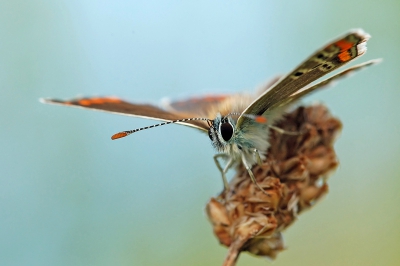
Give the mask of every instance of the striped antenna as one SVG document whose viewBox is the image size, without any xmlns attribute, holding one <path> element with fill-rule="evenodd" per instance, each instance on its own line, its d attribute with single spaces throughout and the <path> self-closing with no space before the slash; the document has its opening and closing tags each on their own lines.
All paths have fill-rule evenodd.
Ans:
<svg viewBox="0 0 400 266">
<path fill-rule="evenodd" d="M 144 130 L 160 126 L 176 123 L 182 122 L 193 121 L 207 121 L 209 124 L 212 123 L 212 120 L 205 118 L 189 118 L 185 119 L 182 119 L 165 122 L 149 126 L 136 129 L 127 131 L 123 131 L 115 134 L 110 138 L 113 140 L 125 137 L 133 133 Z"/>
</svg>

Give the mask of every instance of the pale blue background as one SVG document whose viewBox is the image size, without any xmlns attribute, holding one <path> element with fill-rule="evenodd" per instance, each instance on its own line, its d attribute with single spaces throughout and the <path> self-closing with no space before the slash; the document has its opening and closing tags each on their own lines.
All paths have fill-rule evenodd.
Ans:
<svg viewBox="0 0 400 266">
<path fill-rule="evenodd" d="M 208 137 L 190 128 L 171 126 L 149 130 L 119 141 L 111 141 L 110 136 L 118 131 L 149 125 L 151 121 L 82 110 L 39 104 L 38 97 L 70 98 L 80 95 L 113 95 L 136 101 L 156 102 L 166 96 L 181 97 L 210 92 L 236 92 L 254 88 L 276 74 L 287 72 L 324 43 L 351 28 L 362 27 L 373 36 L 368 45 L 368 54 L 357 62 L 382 57 L 385 62 L 359 73 L 330 90 L 317 93 L 304 101 L 322 100 L 344 122 L 344 128 L 336 146 L 341 165 L 331 178 L 329 195 L 311 211 L 301 215 L 299 221 L 285 232 L 287 251 L 280 254 L 273 265 L 400 265 L 400 175 L 400 103 L 400 1 L 315 0 L 299 1 L 181 1 L 20 1 L 0 0 L 0 148 L 0 265 L 221 265 L 227 249 L 219 245 L 204 214 L 205 203 L 222 189 L 220 177 L 212 159 L 213 152 Z M 242 254 L 238 265 L 272 265 L 262 259 Z"/>
</svg>

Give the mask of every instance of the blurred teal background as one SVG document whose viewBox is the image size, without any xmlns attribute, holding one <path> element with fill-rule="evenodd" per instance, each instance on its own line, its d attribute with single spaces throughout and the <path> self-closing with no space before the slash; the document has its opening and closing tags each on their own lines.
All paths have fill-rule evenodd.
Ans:
<svg viewBox="0 0 400 266">
<path fill-rule="evenodd" d="M 335 88 L 317 93 L 307 98 L 305 102 L 322 101 L 344 122 L 344 128 L 336 146 L 341 165 L 329 181 L 331 193 L 311 211 L 301 215 L 296 223 L 285 232 L 285 241 L 288 249 L 279 255 L 274 265 L 400 265 L 400 175 L 400 72 L 400 1 L 309 0 L 299 1 L 129 1 L 10 1 L 0 0 L 0 146 L 0 265 L 221 265 L 227 250 L 218 244 L 204 213 L 205 203 L 222 189 L 220 176 L 212 158 L 214 152 L 206 136 L 190 128 L 169 126 L 147 131 L 119 141 L 111 141 L 109 136 L 119 131 L 149 125 L 155 122 L 97 112 L 39 104 L 39 97 L 69 98 L 81 95 L 115 95 L 134 101 L 156 103 L 165 96 L 179 98 L 210 92 L 236 92 L 253 89 L 275 75 L 289 71 L 323 44 L 351 28 L 362 27 L 372 35 L 366 56 L 356 62 L 383 57 L 384 62 L 341 81 Z M 237 265 L 272 265 L 263 259 L 242 254 Z"/>
</svg>

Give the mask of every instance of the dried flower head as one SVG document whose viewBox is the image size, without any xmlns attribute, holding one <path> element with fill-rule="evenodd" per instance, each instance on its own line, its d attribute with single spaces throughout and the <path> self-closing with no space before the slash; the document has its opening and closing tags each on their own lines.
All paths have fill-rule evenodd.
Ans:
<svg viewBox="0 0 400 266">
<path fill-rule="evenodd" d="M 229 184 L 229 190 L 223 192 L 216 198 L 211 198 L 206 208 L 207 214 L 212 224 L 214 233 L 221 243 L 229 248 L 228 254 L 223 265 L 234 265 L 241 251 L 246 251 L 256 255 L 275 258 L 278 252 L 284 250 L 284 244 L 280 233 L 295 221 L 298 214 L 314 205 L 320 198 L 328 192 L 327 175 L 339 165 L 332 145 L 342 126 L 339 120 L 331 116 L 326 107 L 322 105 L 315 105 L 307 107 L 299 107 L 284 117 L 276 126 L 288 131 L 301 133 L 297 135 L 282 134 L 272 130 L 270 137 L 271 145 L 263 164 L 254 166 L 252 170 L 259 185 L 264 188 L 268 195 L 259 190 L 252 182 L 243 166 L 239 165 L 236 175 Z"/>
</svg>

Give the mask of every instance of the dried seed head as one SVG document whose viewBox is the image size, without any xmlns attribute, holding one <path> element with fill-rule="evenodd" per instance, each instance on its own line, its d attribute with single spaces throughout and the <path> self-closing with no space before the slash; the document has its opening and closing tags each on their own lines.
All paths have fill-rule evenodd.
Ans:
<svg viewBox="0 0 400 266">
<path fill-rule="evenodd" d="M 307 107 L 300 107 L 285 116 L 276 126 L 287 131 L 302 133 L 298 135 L 285 135 L 272 130 L 270 137 L 271 146 L 262 165 L 255 165 L 252 170 L 258 183 L 268 194 L 267 196 L 253 184 L 242 164 L 238 167 L 236 175 L 229 184 L 229 190 L 223 192 L 216 198 L 212 198 L 207 205 L 206 210 L 213 227 L 214 233 L 221 243 L 229 248 L 228 254 L 223 265 L 234 265 L 241 251 L 247 251 L 253 254 L 273 258 L 284 248 L 281 232 L 295 221 L 298 214 L 314 205 L 322 196 L 328 192 L 328 185 L 326 184 L 327 174 L 334 170 L 338 164 L 333 147 L 333 143 L 342 126 L 340 121 L 332 117 L 324 105 L 314 105 Z"/>
</svg>

